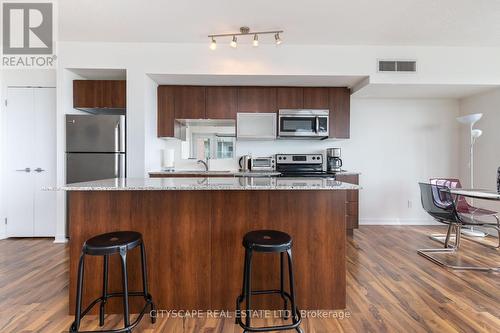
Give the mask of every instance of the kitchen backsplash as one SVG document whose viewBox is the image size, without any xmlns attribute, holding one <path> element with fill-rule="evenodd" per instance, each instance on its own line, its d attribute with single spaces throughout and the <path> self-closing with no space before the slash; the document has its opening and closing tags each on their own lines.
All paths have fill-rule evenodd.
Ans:
<svg viewBox="0 0 500 333">
<path fill-rule="evenodd" d="M 326 148 L 334 147 L 347 148 L 349 145 L 349 141 L 337 140 L 328 139 L 330 140 L 280 140 L 258 141 L 236 141 L 236 148 L 235 159 L 230 159 L 210 160 L 210 170 L 235 170 L 239 168 L 238 164 L 238 160 L 240 156 L 248 154 L 257 157 L 270 156 L 279 153 L 296 153 L 300 154 L 309 153 L 325 153 Z M 165 142 L 165 148 L 171 148 L 175 150 L 175 169 L 180 170 L 185 170 L 202 169 L 203 167 L 194 160 L 182 159 L 180 149 L 181 141 L 176 139 L 170 139 Z M 346 161 L 345 166 L 349 167 L 348 159 L 350 154 L 346 149 L 342 149 L 342 158 Z M 161 167 L 158 165 L 157 170 Z"/>
</svg>

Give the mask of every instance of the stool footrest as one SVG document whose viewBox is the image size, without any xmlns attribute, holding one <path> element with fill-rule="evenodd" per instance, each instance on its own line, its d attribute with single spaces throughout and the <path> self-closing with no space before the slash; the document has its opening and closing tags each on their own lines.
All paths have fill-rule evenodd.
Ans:
<svg viewBox="0 0 500 333">
<path fill-rule="evenodd" d="M 81 331 L 74 329 L 75 323 L 74 321 L 72 324 L 69 332 L 88 333 L 93 332 L 102 333 L 106 332 L 110 333 L 114 333 L 129 332 L 138 324 L 144 315 L 148 306 L 149 306 L 153 303 L 151 294 L 146 294 L 146 295 L 142 292 L 128 292 L 128 297 L 132 296 L 134 297 L 141 296 L 145 298 L 146 303 L 136 319 L 130 326 L 119 329 L 111 330 L 85 331 Z M 80 319 L 83 319 L 84 316 L 88 314 L 93 307 L 97 304 L 109 298 L 116 297 L 123 297 L 125 293 L 121 292 L 115 292 L 113 293 L 109 293 L 105 296 L 102 296 L 94 300 L 82 313 Z"/>
<path fill-rule="evenodd" d="M 237 323 L 246 331 L 251 332 L 266 332 L 272 330 L 278 331 L 285 330 L 297 329 L 301 323 L 302 319 L 300 314 L 300 310 L 296 306 L 296 318 L 291 318 L 296 320 L 294 323 L 286 325 L 275 326 L 257 327 L 251 327 L 247 326 L 241 321 L 241 317 L 237 315 L 236 318 Z M 250 295 L 260 295 L 277 294 L 281 295 L 285 297 L 291 302 L 291 296 L 288 292 L 275 289 L 271 290 L 255 290 L 250 292 Z M 237 300 L 237 313 L 241 313 L 241 304 L 245 299 L 245 295 L 240 295 Z"/>
</svg>

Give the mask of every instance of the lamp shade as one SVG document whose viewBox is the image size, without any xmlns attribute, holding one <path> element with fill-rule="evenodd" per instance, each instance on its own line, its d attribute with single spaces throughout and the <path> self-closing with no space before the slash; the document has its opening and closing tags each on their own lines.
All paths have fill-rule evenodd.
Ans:
<svg viewBox="0 0 500 333">
<path fill-rule="evenodd" d="M 455 118 L 461 123 L 466 124 L 473 124 L 482 118 L 483 114 L 481 113 L 477 113 L 475 114 L 471 114 Z"/>
</svg>

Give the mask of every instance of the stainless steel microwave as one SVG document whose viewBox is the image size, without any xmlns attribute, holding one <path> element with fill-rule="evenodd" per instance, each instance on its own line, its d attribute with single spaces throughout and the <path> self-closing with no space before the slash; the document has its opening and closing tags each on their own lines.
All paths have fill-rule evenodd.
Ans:
<svg viewBox="0 0 500 333">
<path fill-rule="evenodd" d="M 310 138 L 321 139 L 329 137 L 329 110 L 323 109 L 280 109 L 278 123 L 279 129 L 278 134 L 280 138 Z"/>
</svg>

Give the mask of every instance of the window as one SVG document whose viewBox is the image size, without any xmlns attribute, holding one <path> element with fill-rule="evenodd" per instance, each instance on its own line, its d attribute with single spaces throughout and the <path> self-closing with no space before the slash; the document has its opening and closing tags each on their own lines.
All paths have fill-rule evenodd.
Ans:
<svg viewBox="0 0 500 333">
<path fill-rule="evenodd" d="M 234 137 L 217 136 L 217 134 L 207 133 L 200 133 L 192 132 L 192 146 L 191 157 L 204 160 L 209 159 L 227 159 L 234 158 L 234 151 L 235 141 Z"/>
</svg>

